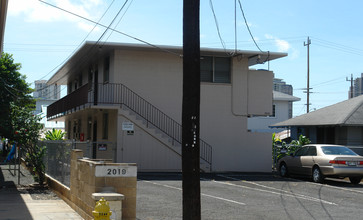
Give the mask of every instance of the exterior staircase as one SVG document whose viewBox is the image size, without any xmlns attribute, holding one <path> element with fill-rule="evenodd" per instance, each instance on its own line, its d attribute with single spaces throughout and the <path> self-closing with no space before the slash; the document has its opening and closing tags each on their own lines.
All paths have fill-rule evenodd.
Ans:
<svg viewBox="0 0 363 220">
<path fill-rule="evenodd" d="M 132 122 L 141 128 L 146 132 L 159 140 L 165 146 L 180 156 L 182 156 L 182 126 L 177 122 L 157 108 L 137 94 L 124 85 L 122 84 L 114 84 L 110 83 L 108 84 L 98 84 L 97 89 L 90 90 L 88 97 L 91 98 L 90 102 L 93 103 L 97 100 L 97 104 L 120 104 L 122 113 L 126 117 Z M 200 138 L 200 170 L 203 172 L 211 172 L 212 164 L 212 147 Z"/>
<path fill-rule="evenodd" d="M 182 143 L 182 126 L 177 122 L 147 101 L 127 87 L 123 84 L 109 83 L 105 84 L 101 83 L 88 83 L 49 106 L 47 110 L 47 116 L 48 120 L 63 116 L 72 112 L 87 107 L 99 105 L 100 107 L 105 106 L 121 106 L 121 110 L 124 116 L 128 118 L 132 122 L 161 142 L 166 147 L 181 157 L 182 153 L 181 147 Z M 200 139 L 200 170 L 206 172 L 211 172 L 212 164 L 212 147 L 204 141 Z"/>
</svg>

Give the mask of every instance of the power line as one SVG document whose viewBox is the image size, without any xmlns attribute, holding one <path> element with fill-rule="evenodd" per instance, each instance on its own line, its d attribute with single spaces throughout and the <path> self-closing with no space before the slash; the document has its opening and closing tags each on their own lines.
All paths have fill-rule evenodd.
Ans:
<svg viewBox="0 0 363 220">
<path fill-rule="evenodd" d="M 43 79 L 51 73 L 60 66 L 64 64 L 73 54 L 85 41 L 88 37 L 93 31 L 97 26 L 97 24 L 96 23 L 93 27 L 80 43 L 78 45 L 69 56 L 65 59 L 58 65 L 55 67 L 49 72 L 44 76 L 40 78 L 40 80 Z M 113 4 L 115 0 L 113 0 L 110 4 L 106 10 L 100 18 L 97 23 L 99 23 L 101 20 L 106 14 Z M 64 89 L 64 88 L 59 91 L 60 94 Z M 45 95 L 47 96 L 51 93 L 47 94 Z M 48 86 L 44 88 L 44 89 L 48 87 Z M 60 82 L 63 83 L 64 81 Z"/>
<path fill-rule="evenodd" d="M 108 30 L 115 30 L 110 28 L 122 11 L 127 4 L 129 0 L 126 0 L 125 2 L 109 25 L 102 34 L 99 38 L 96 43 L 95 42 L 91 48 L 90 48 L 88 53 L 84 53 L 86 54 L 84 56 L 80 58 L 79 63 L 84 63 L 85 61 L 85 59 L 83 59 L 87 56 L 90 56 L 89 52 L 93 50 L 95 46 L 96 46 L 100 43 L 101 39 L 105 36 Z M 85 42 L 85 40 L 97 25 L 99 22 L 97 22 L 97 23 L 92 30 L 86 37 L 84 40 Z M 102 18 L 106 13 L 112 4 L 113 2 L 111 4 L 104 14 L 99 20 L 100 21 Z M 125 14 L 127 9 L 121 18 L 118 23 L 120 22 L 122 18 Z M 118 25 L 117 23 L 116 27 Z M 63 87 L 62 91 L 64 89 Z M 101 46 L 102 47 L 104 44 Z M 60 79 L 61 80 L 63 77 Z M 66 80 L 62 81 L 63 82 Z"/>
<path fill-rule="evenodd" d="M 109 29 L 114 31 L 115 32 L 130 38 L 158 49 L 161 51 L 163 51 L 181 57 L 182 55 L 166 49 L 160 47 L 146 41 L 130 35 L 120 31 L 110 28 Z M 107 26 L 100 23 L 98 23 L 92 20 L 82 16 L 66 10 L 57 6 L 46 2 L 42 0 L 37 0 L 39 1 L 53 7 L 68 13 L 75 16 L 83 19 L 90 22 L 98 25 L 105 28 L 109 28 Z"/>
<path fill-rule="evenodd" d="M 106 10 L 95 25 L 94 26 L 90 32 L 89 30 L 89 32 L 86 36 L 70 55 L 58 65 L 49 72 L 44 76 L 41 78 L 39 79 L 43 79 L 51 73 L 60 66 L 64 64 L 73 54 L 84 42 L 93 31 L 96 27 L 97 25 L 105 15 L 108 11 L 114 2 L 114 0 L 110 3 L 110 4 Z M 38 0 L 44 3 L 49 5 L 49 3 L 47 3 L 41 0 Z"/>
<path fill-rule="evenodd" d="M 340 80 L 338 81 L 342 80 L 342 77 L 338 77 L 338 78 L 333 79 L 326 81 L 325 81 L 312 85 L 314 87 L 318 87 L 331 82 L 337 81 Z"/>
<path fill-rule="evenodd" d="M 226 52 L 226 46 L 224 40 L 222 38 L 219 27 L 218 21 L 215 13 L 213 4 L 212 0 L 209 0 L 209 3 L 211 10 L 212 11 L 215 23 L 215 24 L 217 31 L 220 41 L 220 42 L 222 45 L 222 46 Z"/>
<path fill-rule="evenodd" d="M 354 47 L 352 47 L 345 45 L 337 43 L 330 41 L 325 40 L 317 38 L 315 38 L 313 39 L 324 44 L 329 45 L 333 47 L 340 48 L 345 50 L 349 50 L 360 53 L 363 53 L 363 50 L 362 49 L 358 49 Z"/>
<path fill-rule="evenodd" d="M 118 22 L 114 28 L 115 30 L 123 18 L 133 2 L 133 0 L 131 0 L 130 4 L 128 6 Z M 108 36 L 105 41 L 106 43 L 111 36 L 114 31 L 112 30 L 109 36 Z"/>
<path fill-rule="evenodd" d="M 248 24 L 246 17 L 244 13 L 244 11 L 242 7 L 241 1 L 239 0 L 238 0 L 240 8 L 241 11 L 246 25 L 248 31 L 254 43 L 261 53 L 262 52 L 263 52 L 258 45 L 253 36 Z"/>
<path fill-rule="evenodd" d="M 316 45 L 327 48 L 337 50 L 343 52 L 352 54 L 360 56 L 363 56 L 363 50 L 348 46 L 336 43 L 330 41 L 324 40 L 317 38 L 315 38 L 313 39 L 317 41 Z"/>
</svg>

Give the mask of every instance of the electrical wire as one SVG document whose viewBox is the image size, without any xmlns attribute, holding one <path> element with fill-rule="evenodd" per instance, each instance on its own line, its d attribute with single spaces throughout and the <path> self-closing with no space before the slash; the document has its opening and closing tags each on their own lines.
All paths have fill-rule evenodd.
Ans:
<svg viewBox="0 0 363 220">
<path fill-rule="evenodd" d="M 340 80 L 338 81 L 342 80 L 342 77 L 338 77 L 340 78 L 337 78 L 330 80 L 319 83 L 312 85 L 312 87 L 318 87 L 323 85 L 326 84 L 336 81 Z"/>
<path fill-rule="evenodd" d="M 224 50 L 226 51 L 226 46 L 224 40 L 222 38 L 220 31 L 218 22 L 217 17 L 215 13 L 213 4 L 212 0 L 209 0 L 209 3 L 211 10 L 213 14 L 214 19 L 217 31 L 220 41 L 220 43 L 221 43 Z"/>
<path fill-rule="evenodd" d="M 159 49 L 161 51 L 169 53 L 175 55 L 179 57 L 182 57 L 182 55 L 178 53 L 162 48 L 159 47 L 146 41 L 140 39 L 127 34 L 109 27 L 100 23 L 84 17 L 74 13 L 66 10 L 55 5 L 49 3 L 42 0 L 37 0 L 43 3 L 58 9 L 78 17 L 95 24 L 99 26 L 107 28 L 105 29 L 108 30 L 112 30 L 112 31 L 123 35 L 138 41 L 148 45 L 155 48 Z M 60 64 L 51 71 L 60 66 L 62 64 Z M 65 80 L 61 81 L 64 82 Z M 61 77 L 64 78 L 64 77 L 65 76 Z M 102 39 L 102 36 L 101 37 Z"/>
<path fill-rule="evenodd" d="M 244 19 L 247 29 L 255 45 L 261 53 L 262 52 L 263 52 L 258 45 L 253 36 L 248 24 L 244 11 L 242 7 L 241 1 L 239 0 L 238 0 L 241 12 L 242 12 L 242 15 Z"/>
<path fill-rule="evenodd" d="M 83 59 L 87 56 L 93 56 L 93 55 L 89 53 L 99 44 L 101 40 L 106 34 L 108 30 L 111 30 L 111 28 L 110 28 L 122 11 L 127 4 L 129 0 L 126 0 L 125 2 L 118 12 L 114 18 L 96 42 L 93 45 L 83 57 L 81 57 L 78 63 L 83 63 L 85 62 L 85 59 Z M 119 24 L 122 18 L 125 14 L 128 8 L 127 8 L 125 12 L 121 18 L 116 26 Z M 99 21 L 100 21 L 105 14 L 108 10 L 110 8 L 108 8 L 102 17 L 101 17 Z M 105 41 L 102 46 L 99 47 L 102 48 L 106 42 Z M 58 80 L 62 80 L 64 77 L 64 76 L 60 79 Z M 94 28 L 92 30 L 98 25 L 96 24 Z M 60 92 L 64 90 L 64 88 L 60 91 Z M 85 39 L 89 36 L 87 34 L 87 36 Z M 63 83 L 65 80 L 62 81 L 62 82 Z M 93 53 L 97 53 L 97 50 L 96 52 Z M 48 87 L 43 88 L 44 89 Z M 99 23 L 98 21 L 97 23 Z M 83 64 L 79 64 L 81 65 Z"/>
<path fill-rule="evenodd" d="M 341 44 L 325 40 L 317 38 L 314 37 L 314 41 L 318 41 L 319 42 L 323 45 L 337 50 L 341 50 L 345 52 L 357 53 L 361 55 L 362 53 L 363 55 L 363 50 Z"/>
<path fill-rule="evenodd" d="M 133 0 L 131 0 L 131 1 L 125 11 L 116 25 L 113 29 L 116 29 L 119 24 L 123 18 L 133 2 Z M 107 42 L 109 38 L 110 38 L 114 31 L 112 29 L 111 32 L 104 42 L 104 45 L 106 41 Z"/>
<path fill-rule="evenodd" d="M 69 56 L 65 59 L 58 65 L 51 70 L 51 71 L 41 78 L 40 79 L 40 80 L 43 79 L 51 73 L 60 66 L 64 64 L 80 47 L 86 40 L 89 36 L 94 30 L 97 26 L 97 24 L 96 23 L 93 27 L 83 39 L 77 46 Z M 112 1 L 106 10 L 100 18 L 99 18 L 97 23 L 99 23 L 103 18 L 109 10 L 113 4 L 115 0 L 112 0 Z M 45 90 L 44 89 L 48 88 L 48 86 L 43 88 L 39 91 Z M 64 88 L 60 90 L 59 93 L 64 90 Z M 44 95 L 47 97 L 49 94 Z M 64 81 L 61 82 L 61 83 L 62 84 Z M 50 84 L 49 86 L 51 86 Z"/>
<path fill-rule="evenodd" d="M 85 41 L 97 26 L 97 25 L 105 15 L 111 7 L 115 0 L 113 0 L 110 4 L 106 10 L 100 18 L 89 32 L 79 44 L 67 58 L 63 60 L 60 64 L 55 67 L 49 72 L 44 76 L 40 78 L 40 80 L 43 79 L 53 72 L 56 69 L 65 63 L 73 54 Z M 49 4 L 45 2 L 43 2 L 45 1 L 38 0 L 46 4 Z"/>
<path fill-rule="evenodd" d="M 129 1 L 127 0 L 125 2 L 120 9 L 116 15 L 106 29 L 103 33 L 99 38 L 95 44 L 96 46 L 100 41 L 103 37 L 104 37 L 108 30 L 110 30 L 111 27 L 114 22 L 121 12 L 127 3 Z M 102 49 L 102 46 L 101 47 Z"/>
<path fill-rule="evenodd" d="M 112 30 L 115 32 L 130 38 L 145 44 L 165 52 L 181 57 L 182 55 L 177 53 L 160 47 L 146 41 L 130 35 L 120 31 L 113 29 L 110 28 L 108 29 Z M 90 22 L 98 25 L 105 28 L 109 28 L 105 25 L 98 23 L 92 20 L 82 16 L 66 10 L 55 5 L 49 3 L 42 0 L 37 0 L 39 1 L 53 7 L 68 13 L 75 16 L 83 19 Z"/>
</svg>

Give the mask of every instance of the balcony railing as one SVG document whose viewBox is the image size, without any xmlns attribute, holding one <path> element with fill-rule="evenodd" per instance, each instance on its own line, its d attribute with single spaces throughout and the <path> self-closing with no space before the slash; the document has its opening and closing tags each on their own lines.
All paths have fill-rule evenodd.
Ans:
<svg viewBox="0 0 363 220">
<path fill-rule="evenodd" d="M 57 101 L 47 107 L 47 118 L 48 120 L 66 115 L 68 113 L 67 112 L 75 110 L 81 106 L 87 104 L 88 102 L 88 84 L 86 84 L 68 95 Z"/>
<path fill-rule="evenodd" d="M 98 84 L 91 87 L 87 84 L 83 86 L 74 92 L 59 100 L 48 107 L 47 118 L 50 119 L 62 116 L 82 106 L 89 105 L 124 105 L 145 120 L 148 126 L 151 125 L 163 132 L 174 141 L 180 144 L 182 143 L 182 126 L 177 122 L 127 87 L 122 84 L 106 83 L 108 84 Z M 200 155 L 202 159 L 211 165 L 212 159 L 212 147 L 201 139 L 200 142 Z"/>
</svg>

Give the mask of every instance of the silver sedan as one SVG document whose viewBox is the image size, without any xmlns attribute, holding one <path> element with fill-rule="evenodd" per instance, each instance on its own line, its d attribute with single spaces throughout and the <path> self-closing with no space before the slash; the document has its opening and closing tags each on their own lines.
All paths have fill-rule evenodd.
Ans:
<svg viewBox="0 0 363 220">
<path fill-rule="evenodd" d="M 348 177 L 352 184 L 359 184 L 363 177 L 363 158 L 345 146 L 336 145 L 314 144 L 306 145 L 297 150 L 294 154 L 283 157 L 279 160 L 278 165 L 280 175 L 284 177 L 293 174 L 311 176 L 314 182 L 322 183 L 325 177 L 343 178 Z"/>
</svg>

